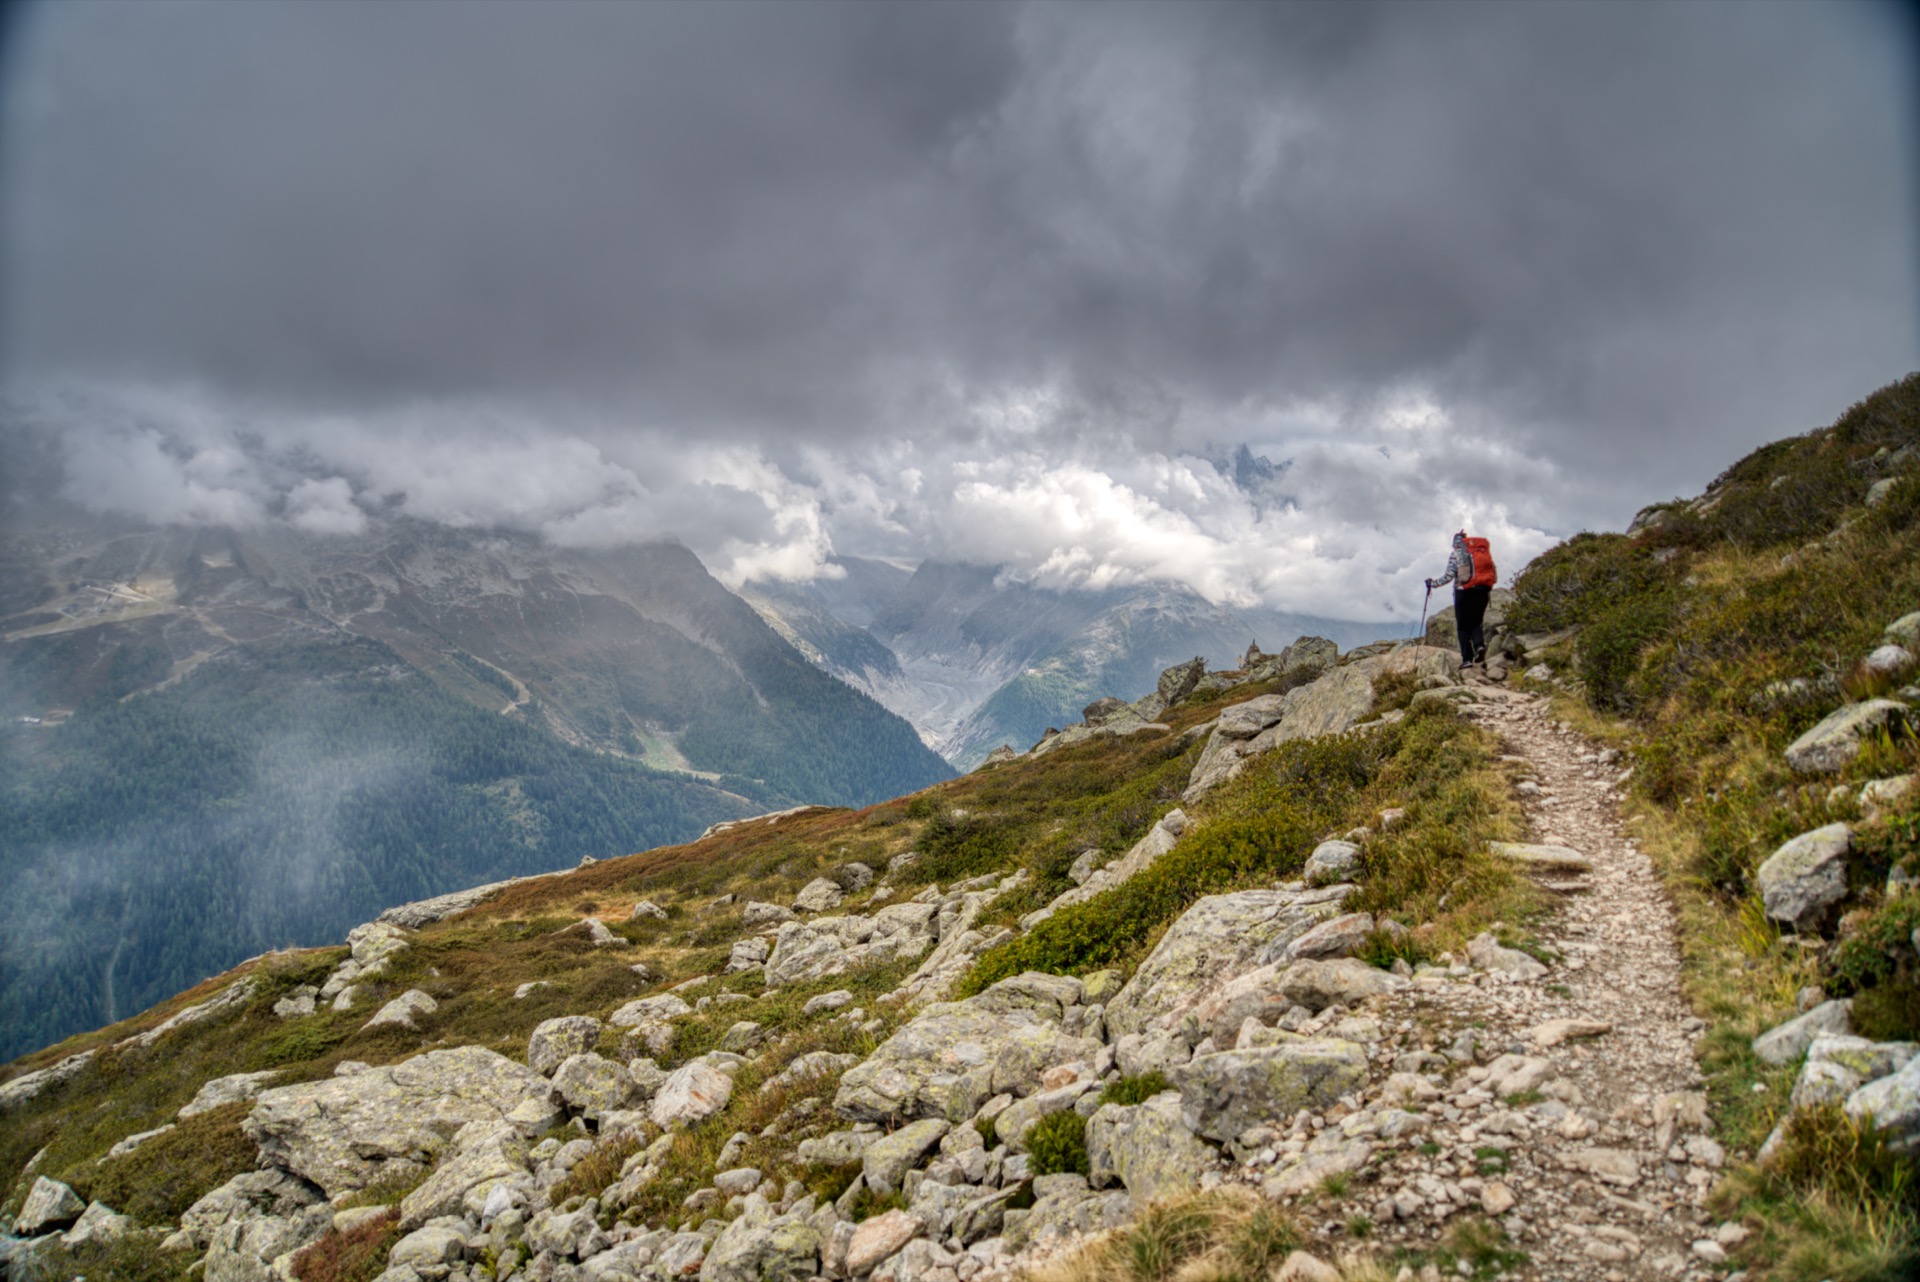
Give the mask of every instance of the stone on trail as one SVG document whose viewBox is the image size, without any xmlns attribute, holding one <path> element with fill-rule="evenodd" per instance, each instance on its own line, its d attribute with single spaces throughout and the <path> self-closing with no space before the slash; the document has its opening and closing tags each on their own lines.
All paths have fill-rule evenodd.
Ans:
<svg viewBox="0 0 1920 1282">
<path fill-rule="evenodd" d="M 1564 1166 L 1589 1175 L 1604 1182 L 1622 1187 L 1631 1187 L 1640 1181 L 1640 1172 L 1637 1160 L 1631 1153 L 1618 1149 L 1602 1147 L 1592 1147 L 1568 1151 L 1562 1154 L 1560 1160 Z"/>
<path fill-rule="evenodd" d="M 1558 871 L 1588 873 L 1594 869 L 1590 859 L 1576 850 L 1562 845 L 1498 842 L 1490 842 L 1488 848 L 1495 856 L 1545 871 Z"/>
<path fill-rule="evenodd" d="M 1570 1039 L 1596 1037 L 1612 1031 L 1612 1024 L 1602 1021 L 1574 1018 L 1558 1018 L 1542 1023 L 1531 1030 L 1528 1037 L 1538 1048 L 1550 1048 Z"/>
<path fill-rule="evenodd" d="M 1780 846 L 1759 868 L 1756 876 L 1768 917 L 1801 930 L 1816 929 L 1847 892 L 1846 858 L 1850 850 L 1850 827 L 1844 823 L 1834 823 L 1800 834 Z"/>
<path fill-rule="evenodd" d="M 1836 773 L 1859 754 L 1864 740 L 1884 731 L 1896 734 L 1905 733 L 1910 724 L 1907 706 L 1893 699 L 1877 698 L 1839 708 L 1798 738 L 1785 750 L 1785 759 L 1791 768 L 1801 774 Z"/>
<path fill-rule="evenodd" d="M 1755 1038 L 1752 1043 L 1753 1052 L 1765 1062 L 1778 1066 L 1790 1063 L 1806 1052 L 1816 1037 L 1822 1033 L 1852 1034 L 1850 998 L 1826 1001 L 1803 1014 L 1785 1022 Z"/>
<path fill-rule="evenodd" d="M 1470 963 L 1479 969 L 1504 973 L 1521 980 L 1531 980 L 1545 977 L 1549 972 L 1548 967 L 1527 953 L 1502 946 L 1493 934 L 1489 932 L 1479 935 L 1468 944 L 1468 956 Z"/>
<path fill-rule="evenodd" d="M 450 1137 L 470 1122 L 508 1123 L 525 1134 L 538 1134 L 553 1124 L 559 1114 L 549 1100 L 550 1083 L 535 1071 L 482 1047 L 469 1046 L 429 1052 L 395 1064 L 370 1068 L 355 1074 L 261 1091 L 242 1127 L 259 1148 L 262 1162 L 290 1170 L 324 1189 L 329 1197 L 362 1188 L 386 1176 L 420 1175 L 448 1146 Z"/>
</svg>

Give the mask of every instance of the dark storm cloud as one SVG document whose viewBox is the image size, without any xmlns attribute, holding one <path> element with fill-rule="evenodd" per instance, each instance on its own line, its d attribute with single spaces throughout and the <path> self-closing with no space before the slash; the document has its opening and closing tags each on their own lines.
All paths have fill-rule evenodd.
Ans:
<svg viewBox="0 0 1920 1282">
<path fill-rule="evenodd" d="M 146 515 L 294 512 L 325 529 L 397 501 L 449 521 L 500 520 L 587 542 L 675 527 L 731 574 L 808 573 L 831 550 L 1004 557 L 1038 574 L 1183 576 L 1217 594 L 1333 593 L 1353 610 L 1418 576 L 1405 547 L 1470 518 L 1521 549 L 1692 486 L 1759 441 L 1812 426 L 1917 362 L 1914 34 L 1897 9 L 1867 5 L 310 4 L 142 3 L 42 5 L 15 34 L 0 143 L 0 351 L 14 383 L 55 375 L 102 387 L 127 431 L 73 456 L 124 495 L 164 490 Z M 1251 501 L 1195 457 L 1237 440 L 1295 459 L 1292 516 Z M 310 463 L 298 500 L 285 481 L 290 453 Z"/>
</svg>

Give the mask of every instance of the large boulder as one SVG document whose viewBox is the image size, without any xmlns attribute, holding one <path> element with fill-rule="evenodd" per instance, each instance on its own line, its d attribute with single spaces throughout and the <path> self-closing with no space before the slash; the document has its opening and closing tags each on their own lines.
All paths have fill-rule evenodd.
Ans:
<svg viewBox="0 0 1920 1282">
<path fill-rule="evenodd" d="M 1351 886 L 1335 886 L 1306 891 L 1252 890 L 1201 898 L 1177 919 L 1130 980 L 1105 1006 L 1106 1027 L 1113 1037 L 1143 1032 L 1150 1026 L 1171 1027 L 1220 984 L 1285 951 L 1285 947 L 1323 921 L 1335 917 Z"/>
<path fill-rule="evenodd" d="M 180 1109 L 176 1116 L 182 1120 L 224 1105 L 253 1099 L 275 1079 L 281 1075 L 279 1070 L 265 1070 L 257 1072 L 234 1074 L 214 1079 L 202 1085 L 195 1097 Z"/>
<path fill-rule="evenodd" d="M 208 1282 L 271 1282 L 273 1261 L 322 1237 L 332 1225 L 332 1212 L 317 1189 L 280 1170 L 265 1170 L 240 1176 L 206 1196 L 181 1215 L 182 1235 L 196 1246 L 206 1246 L 203 1278 Z"/>
<path fill-rule="evenodd" d="M 570 1057 L 592 1050 L 599 1040 L 602 1027 L 601 1022 L 593 1017 L 576 1015 L 549 1019 L 536 1026 L 528 1038 L 527 1063 L 534 1071 L 550 1076 Z"/>
<path fill-rule="evenodd" d="M 1876 698 L 1837 709 L 1794 741 L 1785 751 L 1785 759 L 1791 768 L 1800 774 L 1820 774 L 1837 772 L 1858 755 L 1864 740 L 1882 732 L 1901 734 L 1909 729 L 1909 711 L 1905 705 L 1892 699 Z"/>
<path fill-rule="evenodd" d="M 842 1115 L 857 1121 L 888 1122 L 925 1118 L 944 1118 L 957 1123 L 972 1117 L 987 1100 L 1002 1092 L 1023 1096 L 1037 1090 L 1044 1070 L 1060 1064 L 1093 1058 L 1102 1047 L 1099 1041 L 1069 1034 L 1061 1025 L 1082 994 L 1079 981 L 1032 972 L 1000 981 L 982 993 L 963 1001 L 931 1004 L 843 1077 L 833 1104 Z"/>
<path fill-rule="evenodd" d="M 88 1204 L 67 1184 L 41 1176 L 37 1176 L 14 1223 L 14 1232 L 21 1236 L 34 1236 L 66 1228 L 76 1223 Z"/>
<path fill-rule="evenodd" d="M 860 1223 L 853 1233 L 846 1250 L 844 1276 L 856 1278 L 862 1277 L 903 1248 L 925 1230 L 921 1219 L 905 1210 L 893 1209 Z"/>
<path fill-rule="evenodd" d="M 263 1162 L 291 1171 L 320 1186 L 330 1196 L 358 1189 L 383 1178 L 415 1175 L 430 1167 L 461 1128 L 471 1122 L 506 1123 L 530 1135 L 545 1130 L 558 1115 L 548 1098 L 551 1085 L 539 1073 L 480 1046 L 432 1051 L 406 1061 L 340 1077 L 270 1089 L 259 1094 L 244 1124 L 245 1133 L 258 1145 Z"/>
<path fill-rule="evenodd" d="M 1343 1040 L 1302 1038 L 1273 1045 L 1199 1055 L 1173 1072 L 1182 1100 L 1182 1122 L 1190 1132 L 1224 1142 L 1259 1124 L 1269 1124 L 1303 1109 L 1320 1111 L 1346 1094 L 1362 1089 L 1368 1081 L 1366 1053 L 1361 1045 Z"/>
<path fill-rule="evenodd" d="M 1817 929 L 1829 912 L 1847 894 L 1846 859 L 1850 849 L 1850 829 L 1846 823 L 1834 823 L 1800 834 L 1779 847 L 1758 869 L 1757 876 L 1767 917 L 1801 930 Z"/>
<path fill-rule="evenodd" d="M 883 907 L 871 917 L 852 916 L 824 917 L 782 924 L 765 968 L 768 987 L 808 983 L 888 962 L 920 958 L 933 948 L 938 936 L 938 905 L 910 902 Z"/>
<path fill-rule="evenodd" d="M 1280 681 L 1289 686 L 1303 684 L 1336 665 L 1338 658 L 1338 645 L 1323 637 L 1302 636 L 1276 655 L 1263 655 L 1248 666 L 1246 672 L 1248 682 Z"/>
<path fill-rule="evenodd" d="M 590 1051 L 570 1056 L 553 1073 L 553 1093 L 571 1109 L 591 1121 L 598 1121 L 606 1114 L 634 1107 L 641 1097 L 640 1086 L 625 1066 L 606 1059 Z"/>
<path fill-rule="evenodd" d="M 1217 1165 L 1216 1152 L 1187 1128 L 1182 1118 L 1182 1097 L 1178 1091 L 1165 1091 L 1136 1106 L 1105 1104 L 1089 1119 L 1086 1136 L 1091 1182 L 1097 1189 L 1119 1183 L 1129 1191 L 1135 1207 L 1140 1209 L 1160 1196 L 1197 1187 L 1203 1174 Z"/>
<path fill-rule="evenodd" d="M 1169 667 L 1160 674 L 1156 692 L 1163 708 L 1177 703 L 1193 691 L 1207 671 L 1204 657 L 1197 656 L 1187 662 Z"/>
</svg>

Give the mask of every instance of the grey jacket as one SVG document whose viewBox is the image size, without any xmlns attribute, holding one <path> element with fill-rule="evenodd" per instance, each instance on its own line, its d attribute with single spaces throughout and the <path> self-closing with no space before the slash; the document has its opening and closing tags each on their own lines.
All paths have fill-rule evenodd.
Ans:
<svg viewBox="0 0 1920 1282">
<path fill-rule="evenodd" d="M 1467 546 L 1463 542 L 1452 549 L 1447 570 L 1443 576 L 1431 581 L 1431 586 L 1437 588 L 1452 582 L 1462 586 L 1473 577 L 1474 567 L 1471 554 Z"/>
</svg>

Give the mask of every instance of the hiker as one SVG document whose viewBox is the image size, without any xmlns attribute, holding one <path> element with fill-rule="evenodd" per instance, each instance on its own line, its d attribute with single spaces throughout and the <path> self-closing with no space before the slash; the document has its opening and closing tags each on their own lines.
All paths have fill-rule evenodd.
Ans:
<svg viewBox="0 0 1920 1282">
<path fill-rule="evenodd" d="M 1428 590 L 1453 582 L 1457 637 L 1461 652 L 1463 668 L 1485 668 L 1486 650 L 1483 622 L 1497 573 L 1485 538 L 1469 538 L 1462 529 L 1454 535 L 1447 571 L 1441 578 L 1425 580 Z"/>
</svg>

